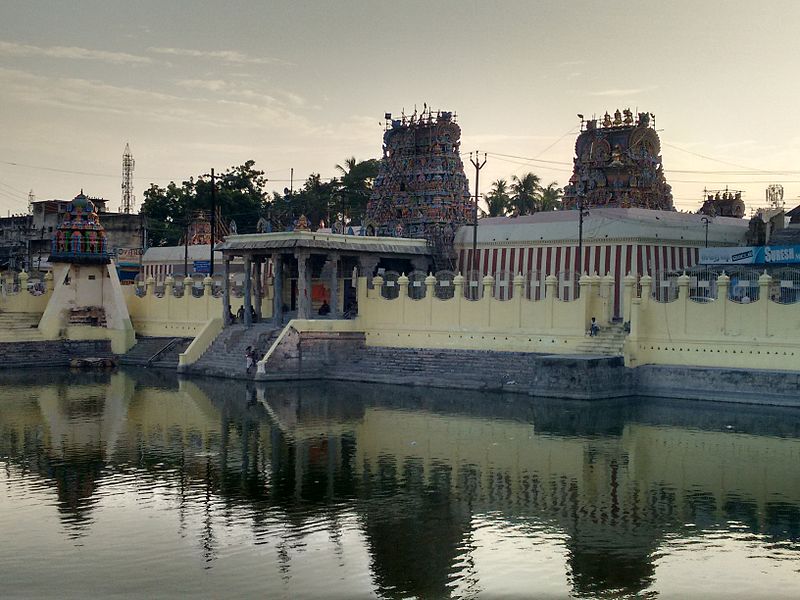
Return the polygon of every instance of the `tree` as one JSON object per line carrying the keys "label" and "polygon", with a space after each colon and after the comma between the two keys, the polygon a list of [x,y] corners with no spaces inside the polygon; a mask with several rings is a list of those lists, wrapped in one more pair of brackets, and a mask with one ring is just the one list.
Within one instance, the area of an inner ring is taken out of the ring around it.
{"label": "tree", "polygon": [[341,174],[337,191],[341,202],[340,208],[336,208],[337,212],[342,209],[351,217],[362,221],[371,192],[374,180],[378,173],[380,162],[374,158],[363,161],[357,161],[355,157],[350,157],[344,161],[344,165],[337,164],[335,167]]}
{"label": "tree", "polygon": [[512,178],[511,192],[512,190],[511,206],[515,213],[519,215],[524,215],[533,214],[537,210],[541,188],[540,183],[540,178],[532,172],[528,172],[521,177],[514,175]]}
{"label": "tree", "polygon": [[[212,199],[210,176],[203,174],[185,181],[179,186],[173,181],[163,188],[153,184],[144,192],[143,214],[147,217],[151,240],[154,245],[178,245],[184,237],[187,224],[199,210],[210,214]],[[256,225],[266,205],[265,187],[267,182],[263,172],[254,168],[255,162],[250,160],[241,165],[232,167],[217,177],[216,204],[226,225],[235,219],[239,233],[250,233],[256,231]]]}
{"label": "tree", "polygon": [[557,182],[553,181],[545,188],[541,190],[538,211],[551,211],[558,210],[561,205],[561,199],[563,195],[563,190],[557,186]]}
{"label": "tree", "polygon": [[502,216],[508,213],[511,203],[511,198],[508,192],[508,182],[504,179],[498,179],[492,183],[492,190],[486,195],[486,199],[488,207],[488,216],[493,217]]}

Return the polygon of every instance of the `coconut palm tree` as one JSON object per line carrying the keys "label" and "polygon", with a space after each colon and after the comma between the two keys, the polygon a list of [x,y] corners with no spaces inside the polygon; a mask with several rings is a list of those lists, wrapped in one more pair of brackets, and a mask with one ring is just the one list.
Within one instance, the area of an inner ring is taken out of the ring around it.
{"label": "coconut palm tree", "polygon": [[541,191],[540,181],[540,177],[531,172],[529,172],[519,177],[515,175],[512,178],[511,192],[512,190],[511,205],[514,212],[519,215],[533,214],[537,210],[540,191]]}
{"label": "coconut palm tree", "polygon": [[563,190],[559,188],[557,182],[553,181],[545,188],[541,189],[538,210],[541,211],[549,211],[558,210],[561,205],[561,199],[563,195]]}
{"label": "coconut palm tree", "polygon": [[488,207],[488,216],[493,217],[502,216],[507,214],[510,207],[511,199],[508,188],[508,182],[504,179],[498,179],[492,183],[492,190],[486,195],[486,199]]}

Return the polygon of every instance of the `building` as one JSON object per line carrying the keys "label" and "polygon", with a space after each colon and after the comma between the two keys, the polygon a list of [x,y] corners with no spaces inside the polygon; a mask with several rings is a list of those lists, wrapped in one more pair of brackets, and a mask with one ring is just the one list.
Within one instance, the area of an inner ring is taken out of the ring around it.
{"label": "building", "polygon": [[543,280],[548,274],[559,277],[559,294],[566,288],[567,295],[575,293],[579,272],[611,274],[616,282],[613,289],[615,315],[619,317],[622,300],[622,280],[627,274],[652,276],[690,267],[698,263],[700,249],[706,246],[736,246],[744,244],[748,230],[748,223],[742,219],[630,208],[595,208],[583,217],[583,236],[579,245],[579,210],[544,212],[515,218],[503,217],[480,219],[477,233],[477,252],[473,257],[472,244],[472,226],[461,227],[456,234],[455,246],[459,259],[459,270],[472,282],[479,284],[485,275],[494,275],[500,298],[510,289],[514,274],[523,274],[533,295],[543,290]]}
{"label": "building", "polygon": [[[32,202],[32,214],[0,218],[0,270],[49,270],[51,267],[47,260],[51,250],[50,241],[65,216],[72,201],[55,199]],[[115,255],[121,249],[139,249],[142,244],[142,233],[145,223],[142,215],[110,212],[106,210],[107,201],[100,198],[88,198],[92,203],[108,237],[109,252]]]}
{"label": "building", "polygon": [[473,210],[463,165],[460,155],[460,129],[452,112],[434,112],[427,108],[420,114],[394,119],[387,113],[387,124],[384,136],[383,155],[366,212],[365,226],[367,235],[372,235],[426,239],[432,248],[437,269],[453,268],[455,261],[453,242],[456,227],[471,221]]}
{"label": "building", "polygon": [[582,121],[581,132],[576,140],[573,176],[564,190],[563,208],[590,207],[632,207],[659,210],[673,210],[671,189],[665,180],[660,153],[660,140],[654,125],[654,115],[644,112],[635,118],[629,108],[621,112],[617,108],[613,118],[606,112],[600,124],[597,119]]}

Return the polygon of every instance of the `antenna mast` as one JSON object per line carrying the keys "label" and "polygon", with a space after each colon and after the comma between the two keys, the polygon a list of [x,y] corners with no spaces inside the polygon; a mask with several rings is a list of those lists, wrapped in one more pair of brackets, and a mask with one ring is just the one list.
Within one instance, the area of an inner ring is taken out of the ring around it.
{"label": "antenna mast", "polygon": [[125,150],[123,155],[122,186],[122,204],[119,209],[121,213],[129,214],[132,212],[135,200],[133,194],[133,174],[135,163],[128,144],[126,142]]}

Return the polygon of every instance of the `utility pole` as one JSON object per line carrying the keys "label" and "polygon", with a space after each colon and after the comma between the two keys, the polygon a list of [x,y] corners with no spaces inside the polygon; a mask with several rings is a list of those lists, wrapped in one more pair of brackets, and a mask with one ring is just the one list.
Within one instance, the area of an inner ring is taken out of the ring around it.
{"label": "utility pole", "polygon": [[707,216],[705,216],[701,218],[701,220],[704,224],[705,228],[705,247],[708,248],[708,231],[710,220]]}
{"label": "utility pole", "polygon": [[211,168],[211,210],[210,225],[211,229],[210,238],[210,258],[209,277],[213,277],[214,273],[214,246],[216,223],[216,189],[214,168]]}
{"label": "utility pole", "polygon": [[479,153],[476,149],[475,153],[475,157],[473,160],[473,153],[470,153],[470,161],[476,169],[475,186],[475,199],[473,209],[473,233],[472,256],[472,269],[478,271],[477,256],[477,237],[478,215],[479,183],[479,175],[480,171],[486,163],[486,153],[484,153],[484,158],[482,162],[480,162]]}
{"label": "utility pole", "polygon": [[579,223],[578,258],[578,263],[579,269],[578,268],[579,277],[583,272],[582,248],[583,226],[583,220],[585,216],[588,216],[589,212],[584,210],[583,205],[583,195],[582,190],[578,190],[577,205],[579,213]]}

